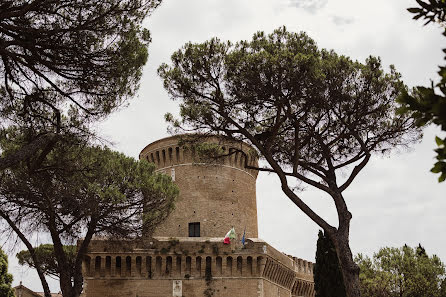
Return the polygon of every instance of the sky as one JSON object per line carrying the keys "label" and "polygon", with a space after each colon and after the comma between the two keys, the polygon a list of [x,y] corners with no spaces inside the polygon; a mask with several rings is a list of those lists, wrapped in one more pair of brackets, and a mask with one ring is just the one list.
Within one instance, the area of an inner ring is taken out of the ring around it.
{"label": "sky", "polygon": [[[171,101],[156,72],[161,63],[170,61],[170,55],[187,42],[203,42],[213,37],[234,42],[251,39],[254,32],[261,31],[271,33],[274,29],[285,25],[289,31],[304,31],[317,42],[320,48],[334,49],[338,53],[362,62],[370,55],[380,56],[386,70],[392,63],[402,75],[403,80],[408,86],[429,85],[437,76],[438,65],[444,62],[441,49],[446,47],[441,27],[435,23],[424,27],[422,22],[412,20],[406,8],[415,6],[415,0],[255,0],[164,0],[162,4],[143,24],[151,31],[152,39],[149,49],[149,60],[145,67],[138,94],[129,104],[96,126],[98,132],[110,142],[113,148],[135,158],[146,145],[168,135],[164,116],[165,112],[178,113],[178,102]],[[436,254],[446,263],[446,238],[445,234],[446,218],[446,182],[438,185],[436,176],[428,171],[434,162],[434,135],[444,135],[438,128],[432,127],[425,130],[423,140],[409,149],[396,151],[384,157],[374,157],[345,193],[347,204],[353,215],[351,223],[350,244],[354,254],[361,253],[371,256],[383,246],[400,247],[405,244],[415,246],[421,243],[429,254]],[[281,252],[314,262],[318,227],[282,194],[277,176],[260,173],[257,182],[257,197],[259,236]],[[336,214],[333,203],[318,191],[308,188],[299,194],[313,209],[331,223],[336,225]],[[35,271],[18,266],[14,256],[17,251],[9,251],[10,271],[14,276],[14,286],[22,280],[24,285],[36,291],[43,291]],[[51,290],[59,291],[57,281],[51,281]]]}

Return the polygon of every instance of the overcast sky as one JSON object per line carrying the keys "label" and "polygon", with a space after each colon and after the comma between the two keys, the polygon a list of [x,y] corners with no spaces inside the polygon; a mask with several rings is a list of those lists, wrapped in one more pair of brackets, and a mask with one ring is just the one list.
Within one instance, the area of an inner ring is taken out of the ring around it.
{"label": "overcast sky", "polygon": [[[442,48],[446,47],[445,38],[441,35],[442,29],[437,25],[422,26],[422,22],[414,22],[406,9],[415,5],[415,0],[255,0],[164,0],[163,4],[145,21],[145,26],[151,30],[153,40],[149,49],[149,60],[145,68],[138,97],[132,100],[127,107],[114,114],[98,126],[100,133],[112,142],[115,149],[137,158],[140,151],[149,143],[168,135],[163,117],[166,112],[177,113],[179,104],[170,100],[155,71],[162,62],[169,62],[170,55],[188,41],[202,42],[213,37],[234,41],[251,39],[253,33],[260,30],[269,33],[284,24],[289,31],[305,31],[323,48],[328,48],[362,62],[370,55],[380,56],[386,69],[393,63],[402,74],[404,82],[410,86],[430,84],[430,79],[436,79],[438,66],[443,62]],[[437,129],[431,128],[426,131],[422,142],[408,151],[395,152],[389,156],[373,158],[344,195],[353,215],[350,238],[353,252],[371,255],[382,246],[423,245],[429,254],[436,254],[446,262],[446,219],[444,214],[446,209],[446,183],[438,184],[436,175],[429,172],[434,160],[434,136],[442,133]],[[282,194],[278,180],[275,176],[260,173],[257,182],[257,198],[259,229],[259,236],[280,251],[314,262],[318,227]],[[309,190],[299,193],[304,200],[332,224],[336,224],[336,213],[330,200],[319,192]],[[42,291],[36,272],[17,266],[14,255],[10,254],[10,270],[14,275],[14,286],[22,280],[24,285],[38,291]],[[58,290],[57,282],[51,282],[52,290]]]}

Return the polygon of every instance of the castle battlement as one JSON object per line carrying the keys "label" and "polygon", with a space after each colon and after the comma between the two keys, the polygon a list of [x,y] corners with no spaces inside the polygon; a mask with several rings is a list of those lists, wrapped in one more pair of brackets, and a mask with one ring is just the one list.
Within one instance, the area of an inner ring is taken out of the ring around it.
{"label": "castle battlement", "polygon": [[223,245],[222,238],[203,238],[193,241],[188,238],[153,238],[150,242],[146,241],[136,242],[97,240],[92,242],[84,260],[83,269],[84,277],[90,284],[94,281],[129,281],[158,280],[183,280],[184,284],[188,282],[194,283],[202,281],[216,282],[245,279],[247,281],[255,281],[262,279],[289,292],[294,296],[311,296],[314,291],[313,278],[313,263],[301,259],[290,257],[278,251],[262,240],[247,240],[245,246],[238,244]]}
{"label": "castle battlement", "polygon": [[179,166],[195,165],[216,166],[222,166],[236,168],[249,174],[255,179],[259,171],[252,169],[247,169],[245,165],[256,167],[258,166],[258,158],[253,148],[242,142],[227,141],[223,138],[213,137],[204,138],[200,141],[220,145],[225,156],[223,156],[215,160],[215,163],[209,163],[209,160],[204,160],[195,150],[194,146],[190,144],[180,145],[179,142],[183,136],[172,136],[154,142],[146,146],[141,152],[138,158],[143,159],[155,164],[157,171],[165,171],[167,175],[171,173],[165,170]]}

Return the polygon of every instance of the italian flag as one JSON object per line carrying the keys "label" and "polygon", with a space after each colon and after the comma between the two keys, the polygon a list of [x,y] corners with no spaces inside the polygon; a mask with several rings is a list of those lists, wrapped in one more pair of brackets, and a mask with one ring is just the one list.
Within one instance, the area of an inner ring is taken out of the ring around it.
{"label": "italian flag", "polygon": [[224,244],[230,244],[230,240],[236,238],[236,235],[234,227],[232,227],[225,236],[224,240]]}

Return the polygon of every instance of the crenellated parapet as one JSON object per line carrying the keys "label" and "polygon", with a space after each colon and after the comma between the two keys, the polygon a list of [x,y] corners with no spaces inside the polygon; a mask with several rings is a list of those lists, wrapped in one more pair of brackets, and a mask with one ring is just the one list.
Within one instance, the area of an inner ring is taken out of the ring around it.
{"label": "crenellated parapet", "polygon": [[258,172],[257,170],[246,168],[250,166],[254,167],[258,167],[258,157],[254,149],[245,143],[241,142],[236,142],[227,140],[221,137],[209,137],[200,139],[198,144],[206,143],[218,145],[221,149],[222,154],[211,160],[205,156],[201,156],[197,151],[195,147],[197,143],[191,144],[186,142],[181,146],[182,137],[187,137],[184,135],[174,136],[158,140],[146,146],[140,153],[139,158],[144,159],[155,164],[157,171],[163,171],[167,174],[171,174],[168,170],[179,166],[194,165],[206,165],[225,166],[244,171],[256,179]]}
{"label": "crenellated parapet", "polygon": [[115,243],[108,241],[92,241],[83,263],[83,273],[86,280],[92,279],[105,281],[122,280],[142,281],[147,280],[197,280],[206,280],[257,279],[266,281],[287,291],[293,296],[301,296],[314,297],[312,263],[296,258],[291,258],[279,252],[263,241],[248,240],[245,246],[223,244],[221,238],[203,238],[197,240],[166,238],[158,238],[148,242],[124,242]]}

